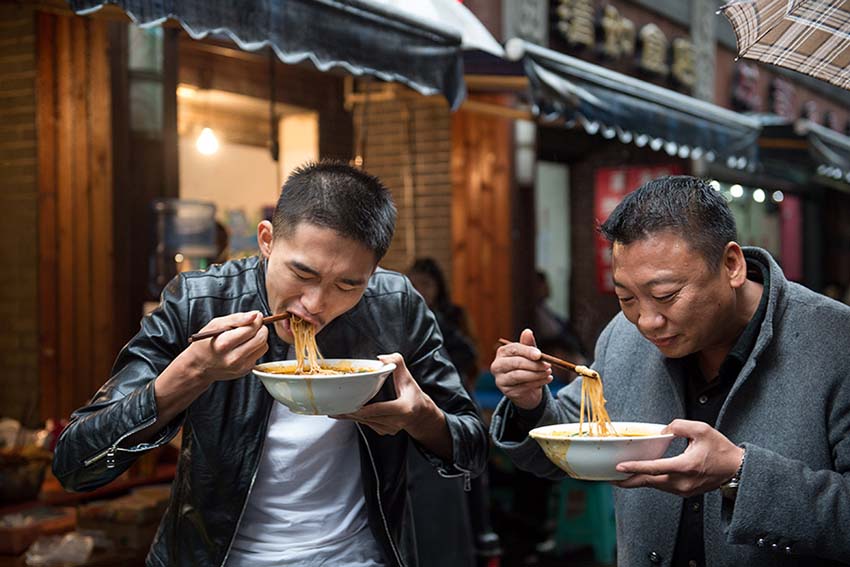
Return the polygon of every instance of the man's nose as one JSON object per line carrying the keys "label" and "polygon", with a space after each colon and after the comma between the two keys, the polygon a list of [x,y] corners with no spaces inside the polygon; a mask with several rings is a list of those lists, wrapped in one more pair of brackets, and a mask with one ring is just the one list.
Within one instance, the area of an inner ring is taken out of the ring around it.
{"label": "man's nose", "polygon": [[650,308],[644,308],[642,305],[638,318],[637,326],[640,331],[645,334],[651,334],[656,332],[664,326],[666,321],[665,317],[657,310]]}
{"label": "man's nose", "polygon": [[302,304],[312,316],[322,313],[325,306],[325,294],[320,286],[312,286],[303,292],[301,300]]}

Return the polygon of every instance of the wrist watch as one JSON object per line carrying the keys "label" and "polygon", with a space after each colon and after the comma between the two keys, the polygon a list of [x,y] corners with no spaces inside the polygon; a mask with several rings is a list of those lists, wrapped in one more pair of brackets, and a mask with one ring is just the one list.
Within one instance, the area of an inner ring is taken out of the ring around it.
{"label": "wrist watch", "polygon": [[742,473],[746,456],[746,448],[742,446],[743,452],[740,465],[734,475],[720,486],[720,490],[723,497],[732,500],[736,499],[737,491]]}

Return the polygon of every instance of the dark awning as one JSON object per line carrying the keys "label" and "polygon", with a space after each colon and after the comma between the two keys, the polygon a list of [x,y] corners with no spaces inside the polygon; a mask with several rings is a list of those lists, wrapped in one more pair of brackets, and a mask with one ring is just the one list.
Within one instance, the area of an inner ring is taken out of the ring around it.
{"label": "dark awning", "polygon": [[718,161],[732,168],[753,170],[756,165],[760,124],[758,120],[567,55],[516,39],[511,39],[505,48],[509,59],[522,59],[532,92],[535,113],[543,121],[560,121],[571,127],[578,124],[591,134],[599,134],[608,139],[618,138],[624,143],[632,143],[683,158],[704,156],[708,161]]}
{"label": "dark awning", "polygon": [[67,0],[75,12],[82,15],[96,11],[108,3],[120,6],[140,27],[157,25],[168,19],[176,19],[194,40],[212,33],[229,35],[243,50],[253,51],[270,45],[283,62],[291,64],[309,60],[320,70],[342,68],[355,75],[369,75],[388,81],[400,82],[425,95],[442,94],[455,109],[465,97],[460,35],[451,30],[441,30],[422,21],[415,21],[388,6],[377,6],[365,0],[252,0],[205,2],[193,0]]}
{"label": "dark awning", "polygon": [[815,174],[831,180],[850,184],[850,137],[807,119],[799,119],[793,122],[774,116],[762,116],[763,134],[759,142],[761,153],[769,164],[774,164],[776,169],[797,168],[809,168]]}

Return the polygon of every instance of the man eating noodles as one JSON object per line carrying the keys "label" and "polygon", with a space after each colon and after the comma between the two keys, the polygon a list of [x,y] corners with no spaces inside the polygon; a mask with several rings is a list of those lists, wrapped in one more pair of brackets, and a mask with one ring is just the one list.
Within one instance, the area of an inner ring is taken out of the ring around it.
{"label": "man eating noodles", "polygon": [[[272,221],[258,223],[259,256],[218,264],[207,271],[180,274],[165,288],[159,308],[143,319],[140,332],[121,350],[110,378],[87,405],[74,413],[56,448],[53,471],[65,488],[89,491],[112,481],[142,454],[169,441],[182,425],[181,450],[171,500],[147,559],[147,565],[260,566],[282,565],[407,566],[415,556],[406,493],[406,448],[410,439],[443,476],[476,476],[486,464],[486,431],[445,352],[435,318],[404,276],[376,268],[391,242],[397,214],[390,193],[378,179],[342,163],[322,162],[297,169],[284,184]],[[274,322],[273,332],[262,323],[262,316],[285,312],[314,326],[319,350],[330,358],[379,358],[398,365],[373,401],[355,413],[336,417],[296,415],[272,398],[250,371],[256,363],[294,358],[290,320]],[[229,328],[214,338],[188,342],[194,332]]]}
{"label": "man eating noodles", "polygon": [[[702,180],[680,175],[651,181],[626,197],[600,229],[612,245],[613,279],[621,310],[598,339],[594,369],[601,373],[609,416],[615,421],[664,423],[678,438],[663,459],[619,463],[617,470],[633,475],[615,488],[618,558],[620,566],[642,565],[735,567],[836,565],[848,561],[850,549],[850,308],[787,280],[777,262],[763,249],[738,246],[734,218],[723,197]],[[554,399],[543,385],[551,381],[551,369],[535,346],[533,333],[526,329],[518,342],[501,347],[490,369],[505,397],[492,419],[491,433],[519,467],[553,479],[563,475],[526,434],[535,426],[578,421],[580,386],[577,380]]]}

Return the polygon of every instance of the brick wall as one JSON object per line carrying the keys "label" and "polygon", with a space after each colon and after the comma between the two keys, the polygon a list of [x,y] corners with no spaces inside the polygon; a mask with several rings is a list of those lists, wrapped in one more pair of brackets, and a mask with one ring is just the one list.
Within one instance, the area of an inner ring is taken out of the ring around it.
{"label": "brick wall", "polygon": [[452,199],[451,166],[451,115],[447,105],[440,97],[423,97],[400,87],[392,87],[396,97],[390,100],[357,104],[353,107],[355,148],[362,147],[366,170],[380,178],[392,191],[398,210],[398,219],[395,237],[390,249],[381,264],[386,268],[404,272],[417,257],[429,256],[434,258],[444,270],[447,280],[451,282],[452,260],[451,211]]}
{"label": "brick wall", "polygon": [[0,378],[0,416],[8,416],[34,424],[39,418],[38,342],[37,265],[37,154],[35,122],[36,75],[34,14],[31,8],[18,5],[0,4],[0,210],[5,212],[0,227],[0,265],[4,266],[0,288],[0,316],[3,322],[0,332],[0,364],[3,368]]}

